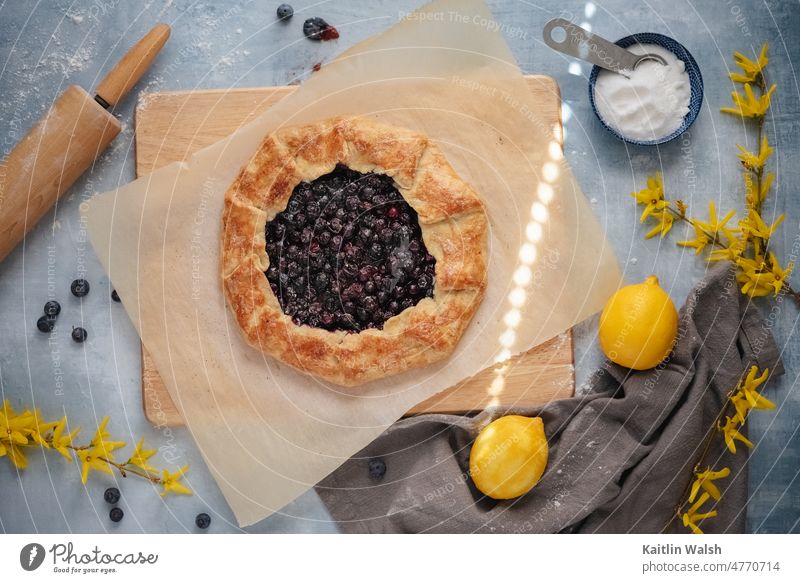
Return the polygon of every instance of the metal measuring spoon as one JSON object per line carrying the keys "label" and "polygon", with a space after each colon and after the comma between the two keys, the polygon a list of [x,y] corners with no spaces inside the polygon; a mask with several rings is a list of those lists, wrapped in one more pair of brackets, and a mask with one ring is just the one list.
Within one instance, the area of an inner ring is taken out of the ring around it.
{"label": "metal measuring spoon", "polygon": [[[550,47],[569,56],[573,56],[608,70],[630,77],[630,73],[643,61],[652,60],[664,65],[668,63],[658,54],[649,53],[638,55],[582,28],[563,18],[556,18],[546,24],[543,31],[544,41]],[[553,38],[553,32],[559,29],[563,29],[566,37],[560,42]]]}

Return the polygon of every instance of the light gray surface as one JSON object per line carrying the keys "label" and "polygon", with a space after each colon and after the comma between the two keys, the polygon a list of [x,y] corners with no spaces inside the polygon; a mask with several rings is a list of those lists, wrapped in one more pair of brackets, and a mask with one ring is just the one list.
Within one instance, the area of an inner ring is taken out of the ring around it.
{"label": "light gray surface", "polygon": [[[681,197],[703,214],[711,197],[722,207],[742,209],[741,180],[734,142],[753,144],[740,122],[717,113],[728,102],[731,85],[725,78],[734,50],[753,52],[763,40],[771,41],[771,78],[779,83],[768,131],[777,149],[778,182],[771,208],[788,214],[776,246],[782,255],[800,247],[798,236],[800,171],[795,161],[800,144],[800,103],[794,65],[800,53],[800,9],[796,1],[722,0],[711,2],[612,0],[596,3],[571,1],[489,2],[499,24],[525,31],[507,37],[524,72],[550,74],[558,80],[563,95],[567,158],[606,229],[630,282],[655,272],[678,305],[707,268],[702,260],[673,244],[676,239],[645,241],[629,191],[642,187],[646,174],[662,168],[671,195]],[[118,110],[126,129],[92,171],[83,177],[0,268],[0,390],[16,407],[34,404],[53,417],[66,413],[90,435],[98,418],[110,413],[113,435],[132,441],[141,436],[162,447],[159,465],[192,465],[188,481],[196,496],[161,499],[145,482],[122,481],[126,518],[116,526],[109,521],[101,493],[114,480],[96,475],[82,488],[78,468],[55,456],[32,452],[30,467],[18,476],[5,459],[0,461],[0,530],[11,532],[177,532],[192,531],[195,513],[206,510],[213,516],[212,532],[237,531],[233,518],[186,430],[152,429],[141,415],[139,341],[120,305],[110,301],[109,283],[85,239],[79,204],[93,194],[134,178],[131,98]],[[275,1],[226,2],[86,0],[33,2],[10,0],[0,3],[0,148],[4,154],[70,82],[91,89],[114,61],[158,20],[172,24],[173,36],[139,88],[162,90],[279,85],[303,80],[314,64],[387,27],[419,2],[293,2],[296,17],[286,25],[274,20]],[[586,67],[546,48],[539,38],[544,22],[557,15],[591,24],[593,31],[612,39],[636,32],[660,32],[676,38],[692,52],[704,75],[706,93],[702,113],[686,138],[656,149],[626,147],[603,130],[588,107]],[[800,364],[800,343],[795,334],[799,309],[788,301],[776,306],[763,301],[764,315],[771,315],[788,373],[767,390],[779,411],[754,414],[748,424],[757,446],[751,455],[749,532],[800,532],[800,436],[797,431],[800,408],[796,379]],[[317,497],[312,492],[248,532],[335,531]],[[579,383],[601,362],[595,339],[596,320],[577,327],[576,360]],[[340,41],[315,44],[302,38],[302,20],[319,14],[340,28]],[[63,309],[52,339],[34,329],[48,294],[48,276]],[[84,266],[93,291],[82,303],[69,294],[69,283]],[[89,342],[79,346],[69,339],[70,327],[80,323],[89,331]]]}

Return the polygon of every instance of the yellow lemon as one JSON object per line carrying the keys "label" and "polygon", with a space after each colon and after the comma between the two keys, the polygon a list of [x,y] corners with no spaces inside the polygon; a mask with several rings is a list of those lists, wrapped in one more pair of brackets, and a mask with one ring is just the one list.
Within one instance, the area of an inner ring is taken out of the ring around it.
{"label": "yellow lemon", "polygon": [[496,499],[511,499],[525,494],[538,482],[544,472],[548,457],[548,448],[542,419],[538,417],[532,418],[515,415],[509,415],[500,418],[491,423],[480,432],[472,447],[469,464],[471,477],[477,488],[486,495]]}
{"label": "yellow lemon", "polygon": [[622,287],[609,300],[601,314],[599,328],[599,339],[602,350],[611,361],[631,369],[642,370],[653,368],[665,359],[671,351],[676,339],[678,330],[678,314],[674,305],[667,293],[661,288],[656,276],[650,276],[643,283]]}

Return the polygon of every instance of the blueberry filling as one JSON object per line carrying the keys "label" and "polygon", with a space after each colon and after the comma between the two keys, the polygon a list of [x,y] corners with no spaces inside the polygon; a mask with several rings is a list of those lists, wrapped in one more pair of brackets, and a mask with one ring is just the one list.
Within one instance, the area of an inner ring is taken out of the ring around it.
{"label": "blueberry filling", "polygon": [[435,259],[428,252],[423,242],[416,212],[406,203],[388,176],[374,173],[359,173],[339,164],[334,171],[309,182],[301,182],[294,190],[285,209],[266,225],[266,239],[270,265],[265,275],[283,310],[298,325],[307,325],[333,331],[359,332],[369,328],[381,329],[387,320],[433,294],[435,279]]}

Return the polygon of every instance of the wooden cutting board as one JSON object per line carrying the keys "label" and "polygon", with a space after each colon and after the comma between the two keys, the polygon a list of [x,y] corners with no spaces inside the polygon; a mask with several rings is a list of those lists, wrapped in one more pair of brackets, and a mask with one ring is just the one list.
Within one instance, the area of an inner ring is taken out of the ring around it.
{"label": "wooden cutting board", "polygon": [[[212,90],[142,94],[135,115],[136,170],[139,177],[167,164],[185,159],[198,150],[226,137],[281,99],[294,91],[297,87],[266,87],[268,88]],[[502,392],[494,398],[488,392],[497,375],[492,367],[414,407],[408,414],[425,412],[458,413],[481,410],[492,402],[501,406],[533,406],[574,395],[574,368],[572,332],[568,332],[507,362]],[[175,426],[183,423],[147,351],[142,348],[143,407],[146,417],[153,424],[159,426]],[[552,126],[556,136],[561,136],[559,85],[551,78],[544,76],[528,76],[527,81],[538,105],[541,118]]]}

